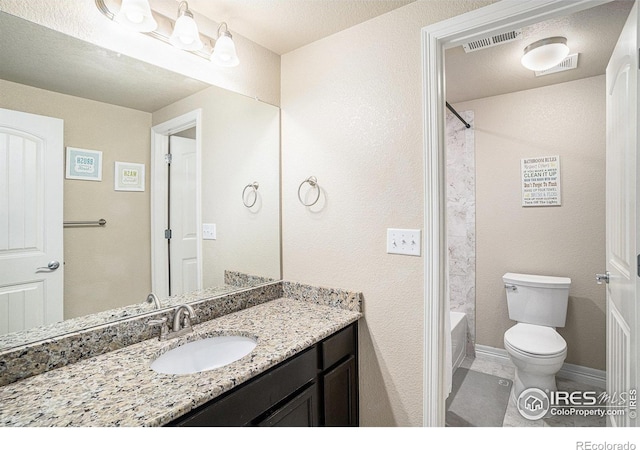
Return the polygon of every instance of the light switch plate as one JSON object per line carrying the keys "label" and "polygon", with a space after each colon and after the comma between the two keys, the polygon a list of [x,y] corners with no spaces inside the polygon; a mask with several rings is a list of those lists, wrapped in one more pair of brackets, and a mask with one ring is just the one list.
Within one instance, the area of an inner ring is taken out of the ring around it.
{"label": "light switch plate", "polygon": [[421,256],[421,230],[415,229],[387,229],[387,253],[392,254],[397,254],[415,256]]}
{"label": "light switch plate", "polygon": [[202,239],[205,240],[215,240],[217,239],[216,232],[216,224],[208,223],[203,223],[202,228]]}

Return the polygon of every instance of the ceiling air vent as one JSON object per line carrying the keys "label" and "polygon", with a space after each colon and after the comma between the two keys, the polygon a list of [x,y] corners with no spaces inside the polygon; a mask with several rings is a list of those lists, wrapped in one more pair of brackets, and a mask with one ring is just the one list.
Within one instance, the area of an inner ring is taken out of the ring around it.
{"label": "ceiling air vent", "polygon": [[578,53],[575,53],[566,57],[562,62],[555,66],[549,69],[542,71],[535,71],[535,76],[542,76],[554,73],[560,72],[577,68],[578,60]]}
{"label": "ceiling air vent", "polygon": [[513,41],[522,39],[522,29],[517,29],[480,39],[468,42],[463,44],[463,47],[466,53],[467,53],[507,43]]}

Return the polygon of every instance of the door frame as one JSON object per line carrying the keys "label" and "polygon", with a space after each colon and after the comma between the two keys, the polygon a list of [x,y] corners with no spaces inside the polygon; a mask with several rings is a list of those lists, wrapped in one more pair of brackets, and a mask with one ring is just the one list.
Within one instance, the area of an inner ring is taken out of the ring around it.
{"label": "door frame", "polygon": [[169,136],[196,126],[196,190],[197,258],[197,281],[198,289],[202,289],[203,283],[202,250],[202,206],[201,196],[202,174],[202,109],[197,109],[152,127],[151,132],[151,257],[152,291],[160,298],[168,298],[168,291],[169,281],[167,269],[169,263],[166,240],[163,233],[166,228],[167,207],[167,175],[165,157],[169,149]]}
{"label": "door frame", "polygon": [[422,43],[423,95],[423,130],[425,199],[424,280],[424,359],[423,426],[444,426],[447,384],[445,377],[445,319],[448,312],[444,310],[446,290],[446,240],[445,129],[445,50],[468,41],[546,20],[574,13],[610,2],[610,0],[582,0],[571,2],[564,0],[504,0],[423,28],[421,32]]}

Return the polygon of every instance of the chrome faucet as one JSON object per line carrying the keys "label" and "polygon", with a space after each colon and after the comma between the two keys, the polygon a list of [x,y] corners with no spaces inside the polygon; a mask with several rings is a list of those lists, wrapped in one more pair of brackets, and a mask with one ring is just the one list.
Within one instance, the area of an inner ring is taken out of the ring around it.
{"label": "chrome faucet", "polygon": [[159,300],[157,296],[153,293],[150,293],[147,297],[146,302],[149,303],[154,303],[156,308],[157,309],[161,309],[161,305]]}
{"label": "chrome faucet", "polygon": [[[179,306],[174,310],[173,327],[173,333],[185,334],[192,331],[191,318],[195,318],[195,313],[192,307],[188,304],[184,304]],[[181,316],[185,316],[184,317],[181,322]]]}
{"label": "chrome faucet", "polygon": [[195,318],[195,313],[192,307],[186,303],[175,308],[174,313],[172,330],[170,330],[168,325],[169,321],[167,317],[163,317],[159,319],[149,320],[148,325],[153,326],[160,325],[160,332],[159,339],[160,341],[182,336],[191,332],[192,332],[192,327],[191,320]]}

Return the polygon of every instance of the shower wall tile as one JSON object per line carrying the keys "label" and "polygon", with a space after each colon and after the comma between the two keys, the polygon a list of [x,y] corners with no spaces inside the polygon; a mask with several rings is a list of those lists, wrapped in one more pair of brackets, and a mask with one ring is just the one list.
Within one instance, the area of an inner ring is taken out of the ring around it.
{"label": "shower wall tile", "polygon": [[467,355],[473,355],[475,344],[475,281],[476,267],[475,244],[476,239],[475,224],[475,147],[473,125],[473,111],[463,111],[461,115],[472,127],[468,129],[453,115],[448,112],[446,126],[447,130],[446,137],[447,152],[446,173],[447,195],[447,229],[449,268],[448,275],[451,310],[466,313],[468,326],[467,341]]}

